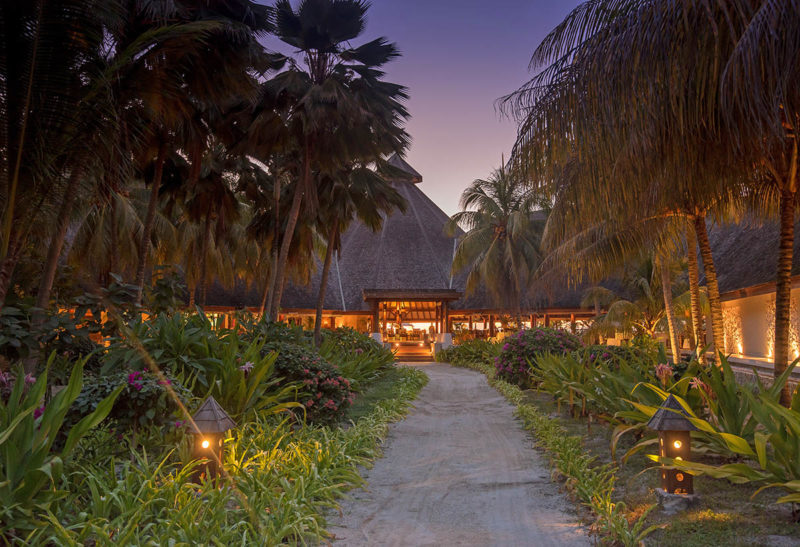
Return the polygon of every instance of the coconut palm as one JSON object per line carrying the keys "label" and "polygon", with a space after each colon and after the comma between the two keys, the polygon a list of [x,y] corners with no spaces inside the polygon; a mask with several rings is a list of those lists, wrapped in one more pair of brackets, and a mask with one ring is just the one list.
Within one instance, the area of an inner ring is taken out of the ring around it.
{"label": "coconut palm", "polygon": [[455,254],[452,267],[453,275],[467,270],[466,291],[473,294],[481,286],[486,287],[498,307],[516,310],[518,324],[522,301],[527,295],[531,277],[541,258],[540,249],[540,237],[544,222],[541,217],[541,210],[544,205],[540,195],[504,167],[500,167],[487,179],[476,179],[462,194],[460,204],[462,211],[452,216],[447,226],[449,235],[456,235],[460,228],[467,232],[460,238]]}
{"label": "coconut palm", "polygon": [[[401,103],[406,97],[403,87],[380,80],[383,74],[379,69],[398,55],[396,47],[381,37],[354,48],[349,44],[363,33],[368,3],[360,0],[302,0],[295,11],[289,0],[279,0],[276,4],[276,35],[299,53],[299,59],[287,56],[285,60],[288,68],[265,84],[267,103],[261,107],[254,131],[263,142],[281,141],[280,135],[286,136],[287,150],[296,153],[301,160],[293,190],[293,199],[279,253],[270,316],[276,318],[286,275],[286,267],[301,207],[304,201],[310,212],[316,208],[315,173],[341,168],[356,160],[366,163],[379,160],[390,152],[402,152],[408,141],[407,135],[399,125],[408,114]],[[378,142],[367,142],[364,148],[341,155],[328,152],[330,145],[346,146],[350,140],[347,130],[352,129],[357,132],[363,127],[370,127]],[[276,128],[273,117],[276,108],[285,114],[283,127]]]}
{"label": "coconut palm", "polygon": [[342,244],[341,237],[352,221],[357,220],[375,232],[379,231],[383,223],[383,219],[397,209],[405,213],[406,201],[387,180],[373,170],[363,166],[353,166],[351,169],[323,177],[319,189],[320,202],[324,205],[320,211],[320,228],[327,231],[325,247],[326,249],[318,294],[315,319],[314,340],[318,347],[321,343],[321,332],[322,314],[333,253],[340,253]]}

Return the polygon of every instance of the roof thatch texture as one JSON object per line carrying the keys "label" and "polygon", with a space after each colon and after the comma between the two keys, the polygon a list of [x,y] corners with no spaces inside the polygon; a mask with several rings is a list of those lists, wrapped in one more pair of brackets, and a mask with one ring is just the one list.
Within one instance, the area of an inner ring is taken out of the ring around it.
{"label": "roof thatch texture", "polygon": [[[777,222],[765,221],[750,217],[737,224],[709,225],[709,235],[720,291],[724,293],[775,281],[778,254],[779,228]],[[794,239],[794,260],[791,275],[800,275],[800,236]],[[700,283],[705,282],[704,275]]]}

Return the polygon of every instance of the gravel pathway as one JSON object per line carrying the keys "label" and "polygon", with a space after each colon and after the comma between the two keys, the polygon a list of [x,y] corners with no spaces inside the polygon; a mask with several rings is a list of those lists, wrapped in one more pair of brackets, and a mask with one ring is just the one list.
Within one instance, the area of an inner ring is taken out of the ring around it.
{"label": "gravel pathway", "polygon": [[331,529],[337,545],[499,545],[557,546],[590,545],[585,529],[579,525],[572,507],[550,480],[547,465],[513,415],[513,407],[489,385],[481,373],[440,364],[420,365],[431,379],[415,402],[415,408],[405,420],[391,426],[383,457],[364,475],[369,484],[367,491],[357,491],[343,503],[341,518],[334,518]]}

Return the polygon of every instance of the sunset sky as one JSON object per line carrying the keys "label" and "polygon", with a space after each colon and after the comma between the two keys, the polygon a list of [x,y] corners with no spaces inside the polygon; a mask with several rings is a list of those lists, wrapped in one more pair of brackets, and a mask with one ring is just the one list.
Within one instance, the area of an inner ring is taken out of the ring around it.
{"label": "sunset sky", "polygon": [[495,110],[494,100],[512,91],[528,79],[528,64],[531,54],[542,38],[581,2],[574,0],[374,0],[368,15],[366,38],[382,35],[397,43],[404,56],[387,66],[388,80],[408,86],[411,97],[408,105],[412,116],[407,128],[413,140],[406,159],[425,177],[421,187],[448,215],[457,212],[460,192],[474,179],[487,176],[501,161],[501,153],[507,157],[515,138],[515,122],[501,119]]}

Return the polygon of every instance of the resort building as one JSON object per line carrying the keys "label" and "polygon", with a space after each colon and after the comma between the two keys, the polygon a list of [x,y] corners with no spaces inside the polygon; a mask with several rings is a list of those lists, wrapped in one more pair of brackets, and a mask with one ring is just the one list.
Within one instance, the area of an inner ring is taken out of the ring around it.
{"label": "resort building", "polygon": [[[419,187],[423,177],[399,156],[392,156],[390,163],[408,176],[393,181],[394,186],[407,202],[406,212],[396,211],[385,218],[381,230],[374,233],[363,224],[355,222],[342,236],[342,252],[334,258],[328,281],[323,316],[323,328],[347,326],[366,333],[380,333],[382,339],[403,348],[420,348],[429,353],[431,344],[448,338],[441,335],[454,334],[458,337],[493,337],[517,311],[496,308],[487,293],[480,291],[473,295],[465,295],[466,274],[452,275],[451,266],[460,233],[450,238],[444,229],[449,217]],[[575,329],[584,321],[594,316],[594,310],[580,308],[580,294],[576,291],[566,291],[556,296],[541,294],[523,303],[521,312],[524,324],[552,325]],[[282,299],[282,318],[311,327],[313,323],[322,268],[320,263],[306,286],[288,285]],[[260,300],[256,289],[227,291],[217,286],[209,294],[209,313],[220,313],[243,308],[256,309]]]}

